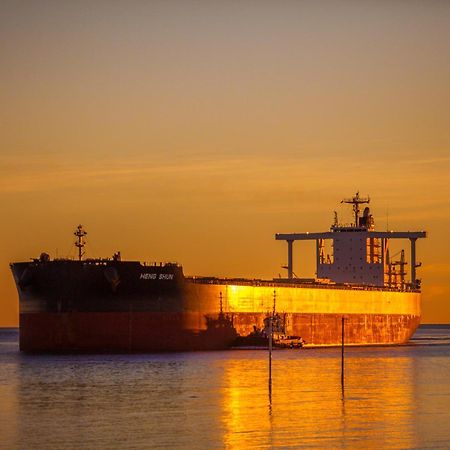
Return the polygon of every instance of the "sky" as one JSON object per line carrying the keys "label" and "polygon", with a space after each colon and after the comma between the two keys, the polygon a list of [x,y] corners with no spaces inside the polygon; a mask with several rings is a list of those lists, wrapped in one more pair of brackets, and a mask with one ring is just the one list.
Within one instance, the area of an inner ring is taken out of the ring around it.
{"label": "sky", "polygon": [[[75,256],[73,230],[82,222],[88,233],[87,256],[107,257],[120,250],[124,259],[147,261],[178,261],[187,275],[202,275],[271,278],[285,273],[286,243],[275,241],[274,233],[329,230],[335,209],[343,222],[351,222],[351,211],[339,202],[359,192],[370,197],[377,230],[427,231],[429,236],[416,244],[423,290],[423,323],[450,323],[450,107],[450,2],[446,1],[178,1],[0,1],[0,236],[0,326],[18,325],[18,298],[8,264],[13,261],[25,261],[46,251],[53,257]],[[298,277],[314,275],[313,244],[296,243],[293,268]]]}

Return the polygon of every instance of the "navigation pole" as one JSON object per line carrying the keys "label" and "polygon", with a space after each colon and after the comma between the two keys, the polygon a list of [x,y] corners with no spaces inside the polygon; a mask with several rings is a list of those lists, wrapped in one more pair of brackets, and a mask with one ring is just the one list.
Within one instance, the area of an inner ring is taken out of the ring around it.
{"label": "navigation pole", "polygon": [[83,249],[85,245],[85,242],[83,238],[87,235],[87,233],[83,228],[81,224],[79,224],[74,234],[77,238],[75,245],[78,249],[78,260],[81,261],[83,256],[85,252],[84,253]]}
{"label": "navigation pole", "polygon": [[355,196],[352,198],[342,200],[341,203],[353,204],[353,209],[355,216],[355,227],[358,227],[358,221],[360,209],[359,210],[359,205],[362,204],[369,203],[370,201],[370,197],[364,198],[359,197],[359,192],[357,192]]}

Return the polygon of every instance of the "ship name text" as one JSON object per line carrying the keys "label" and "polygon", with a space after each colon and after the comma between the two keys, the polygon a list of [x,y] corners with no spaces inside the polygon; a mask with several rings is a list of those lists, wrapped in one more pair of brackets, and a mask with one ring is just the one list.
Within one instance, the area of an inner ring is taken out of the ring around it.
{"label": "ship name text", "polygon": [[174,274],[166,274],[162,273],[158,275],[159,274],[153,273],[141,273],[140,275],[140,279],[147,280],[157,280],[155,279],[164,280],[173,280],[174,278]]}

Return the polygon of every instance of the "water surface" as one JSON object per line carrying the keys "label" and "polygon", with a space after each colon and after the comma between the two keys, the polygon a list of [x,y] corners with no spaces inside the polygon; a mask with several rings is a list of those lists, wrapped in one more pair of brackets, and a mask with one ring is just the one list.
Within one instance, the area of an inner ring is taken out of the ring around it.
{"label": "water surface", "polygon": [[340,348],[321,349],[277,350],[273,356],[273,382],[271,398],[268,389],[267,351],[258,350],[138,355],[23,355],[18,350],[18,330],[0,331],[0,435],[2,448],[72,449],[79,448],[301,448],[448,448],[450,440],[450,327],[421,327],[409,345],[397,347],[346,348],[344,394],[340,382]]}

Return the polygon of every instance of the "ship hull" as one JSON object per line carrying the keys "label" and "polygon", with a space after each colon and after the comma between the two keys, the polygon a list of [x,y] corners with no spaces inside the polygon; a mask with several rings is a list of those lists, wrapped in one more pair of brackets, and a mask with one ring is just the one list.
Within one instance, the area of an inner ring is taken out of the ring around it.
{"label": "ship hull", "polygon": [[[122,353],[176,351],[217,350],[233,347],[236,336],[249,336],[248,331],[262,324],[266,314],[262,313],[237,313],[232,317],[236,335],[225,330],[215,333],[202,329],[203,313],[115,312],[111,313],[73,312],[69,313],[25,313],[20,315],[20,350],[27,352],[117,352]],[[355,314],[346,314],[345,318],[344,337],[346,345],[390,345],[407,343],[421,321],[420,317],[411,315]],[[340,345],[342,337],[342,314],[315,314],[287,313],[282,316],[293,325],[289,329],[291,335],[300,336],[308,346],[327,346]],[[200,324],[197,329],[186,325],[194,322]]]}
{"label": "ship hull", "polygon": [[331,286],[278,281],[186,278],[179,268],[171,266],[148,267],[133,263],[55,261],[13,264],[12,269],[18,290],[20,307],[20,350],[27,352],[146,352],[212,350],[228,348],[264,330],[265,320],[275,310],[282,327],[282,336],[300,338],[309,346],[325,346],[340,345],[342,336],[342,317],[345,321],[344,337],[346,345],[386,345],[407,343],[420,322],[420,293],[356,286]]}
{"label": "ship hull", "polygon": [[192,321],[197,314],[174,313],[136,312],[93,312],[47,313],[20,314],[20,338],[19,343],[21,351],[36,353],[49,352],[130,353],[149,352],[166,352],[208,350],[218,350],[225,349],[230,346],[236,337],[233,333],[222,332],[210,333],[186,329],[186,322]]}
{"label": "ship hull", "polygon": [[[186,314],[137,312],[121,313],[91,313],[76,312],[72,313],[32,313],[20,315],[20,350],[26,352],[51,352],[126,353],[216,350],[225,349],[233,346],[236,337],[231,333],[208,333],[200,329],[186,329],[185,323],[195,320],[202,323],[202,313],[184,315]],[[420,317],[405,315],[381,315],[351,314],[345,316],[345,344],[350,345],[390,345],[407,343],[419,324]],[[301,336],[307,345],[316,346],[341,345],[342,316],[334,314],[289,314],[289,318],[295,324],[291,329],[293,335]],[[266,314],[258,313],[239,313],[234,316],[235,329],[244,330],[242,336],[248,335],[246,331],[264,320]]]}

